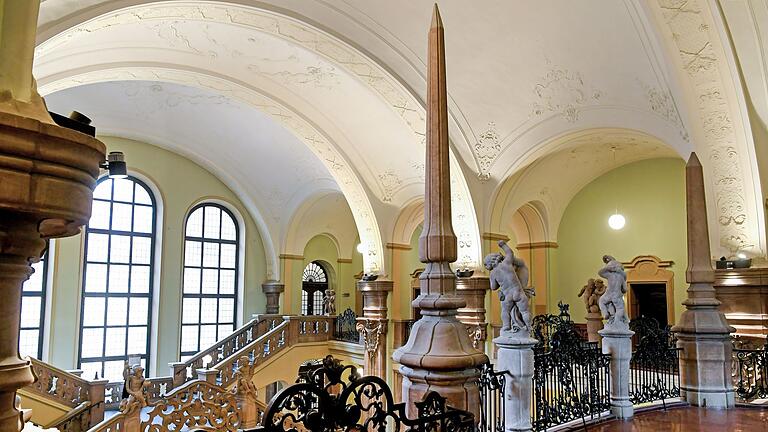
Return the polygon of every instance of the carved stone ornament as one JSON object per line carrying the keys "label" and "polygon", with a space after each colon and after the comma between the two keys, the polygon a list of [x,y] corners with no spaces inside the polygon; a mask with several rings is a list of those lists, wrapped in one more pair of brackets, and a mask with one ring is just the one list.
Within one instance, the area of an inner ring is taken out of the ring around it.
{"label": "carved stone ornament", "polygon": [[467,330],[468,334],[474,348],[479,349],[482,347],[482,342],[487,338],[487,334],[485,324],[476,324],[474,325],[468,325]]}
{"label": "carved stone ornament", "polygon": [[584,301],[587,313],[594,313],[601,312],[598,303],[601,296],[605,293],[606,289],[605,282],[601,279],[596,279],[590,278],[585,286],[583,286],[579,292],[578,296]]}
{"label": "carved stone ornament", "polygon": [[143,377],[144,368],[139,365],[129,365],[126,360],[123,374],[124,380],[123,397],[120,403],[119,409],[123,414],[128,415],[138,409],[139,410],[147,405],[145,378]]}
{"label": "carved stone ornament", "polygon": [[515,257],[513,251],[503,239],[497,243],[506,254],[494,253],[485,256],[484,264],[489,273],[491,290],[500,290],[499,297],[501,304],[502,334],[511,335],[521,333],[529,335],[531,327],[531,314],[529,304],[529,297],[535,295],[533,288],[527,288],[529,277],[529,271],[525,263],[522,259]]}
{"label": "carved stone ornament", "polygon": [[600,310],[607,322],[606,327],[611,326],[626,327],[628,330],[628,325],[629,321],[625,310],[624,295],[627,291],[626,274],[620,262],[610,255],[604,255],[602,259],[605,265],[597,273],[608,281],[607,289],[599,299],[599,306]]}
{"label": "carved stone ornament", "polygon": [[384,322],[372,320],[362,320],[357,323],[356,327],[359,333],[362,335],[366,352],[373,353],[378,350],[381,336],[384,332]]}

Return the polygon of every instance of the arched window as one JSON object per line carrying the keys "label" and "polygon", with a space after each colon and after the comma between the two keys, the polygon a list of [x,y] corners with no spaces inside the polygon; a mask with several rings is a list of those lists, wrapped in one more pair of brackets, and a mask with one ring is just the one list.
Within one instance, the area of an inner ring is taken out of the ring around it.
{"label": "arched window", "polygon": [[34,272],[24,284],[22,290],[22,299],[19,340],[19,351],[22,357],[28,356],[40,359],[42,355],[43,337],[47,288],[48,256],[47,250],[38,263],[33,264]]}
{"label": "arched window", "polygon": [[302,279],[301,315],[321,315],[323,312],[323,303],[325,296],[325,292],[329,287],[327,274],[322,265],[317,262],[313,261],[306,266],[303,272]]}
{"label": "arched window", "polygon": [[230,334],[234,331],[237,305],[239,228],[232,213],[220,204],[205,203],[192,208],[186,222],[182,305],[181,358],[183,360]]}
{"label": "arched window", "polygon": [[91,379],[96,375],[114,381],[122,380],[123,365],[128,356],[138,357],[145,369],[149,359],[149,340],[151,328],[153,265],[154,261],[156,222],[156,208],[155,199],[148,187],[136,178],[129,177],[122,179],[101,178],[94,192],[92,215],[86,230],[80,342],[78,363],[87,378]]}

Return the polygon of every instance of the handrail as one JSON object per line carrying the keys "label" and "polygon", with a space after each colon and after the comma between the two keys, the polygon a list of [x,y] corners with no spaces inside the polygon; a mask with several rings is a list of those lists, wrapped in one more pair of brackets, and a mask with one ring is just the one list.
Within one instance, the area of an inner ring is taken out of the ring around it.
{"label": "handrail", "polygon": [[34,373],[38,378],[36,382],[25,387],[23,389],[56,401],[71,408],[75,408],[81,403],[89,400],[89,391],[91,383],[87,380],[51,365],[30,357]]}
{"label": "handrail", "polygon": [[122,432],[126,430],[125,425],[126,417],[123,413],[119,413],[99,423],[87,431],[90,432]]}
{"label": "handrail", "polygon": [[52,421],[47,425],[42,427],[46,429],[51,428],[56,428],[63,432],[85,431],[89,428],[90,418],[89,414],[91,409],[91,404],[88,400],[81,403],[74,409],[65,413]]}

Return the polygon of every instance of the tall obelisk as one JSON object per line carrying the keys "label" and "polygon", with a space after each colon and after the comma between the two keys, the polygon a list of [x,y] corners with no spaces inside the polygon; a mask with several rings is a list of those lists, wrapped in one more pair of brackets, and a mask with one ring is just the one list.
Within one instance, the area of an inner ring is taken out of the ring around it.
{"label": "tall obelisk", "polygon": [[466,302],[456,294],[456,278],[449,264],[457,259],[457,240],[452,227],[451,210],[448,123],[445,59],[444,30],[437,5],[435,5],[428,39],[427,96],[427,140],[425,174],[425,216],[422,233],[419,239],[419,259],[427,265],[420,277],[420,294],[413,302],[413,306],[421,309],[422,318],[415,323],[406,344],[394,352],[393,359],[401,364],[400,372],[403,376],[403,399],[414,413],[413,403],[421,400],[426,393],[433,390],[446,397],[451,406],[476,412],[479,408],[479,394],[475,382],[479,376],[476,367],[487,361],[486,355],[474,348],[468,336],[465,325],[456,319],[457,309],[466,306]]}
{"label": "tall obelisk", "polygon": [[692,405],[722,408],[734,407],[734,390],[731,378],[731,334],[734,330],[727,322],[722,312],[717,309],[720,303],[715,297],[714,276],[711,260],[703,171],[701,164],[695,153],[692,153],[686,166],[686,200],[687,222],[688,262],[686,279],[689,284],[688,297],[682,304],[687,308],[682,314],[678,324],[672,328],[678,339],[677,346],[681,348],[680,365],[681,397]]}

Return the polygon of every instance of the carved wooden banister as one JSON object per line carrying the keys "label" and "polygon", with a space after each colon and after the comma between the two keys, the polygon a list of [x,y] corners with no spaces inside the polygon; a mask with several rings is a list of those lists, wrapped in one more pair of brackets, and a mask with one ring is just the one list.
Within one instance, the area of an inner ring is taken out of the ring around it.
{"label": "carved wooden banister", "polygon": [[126,420],[126,416],[121,413],[115,415],[110,418],[103,421],[89,429],[88,432],[128,432],[125,426]]}
{"label": "carved wooden banister", "polygon": [[90,415],[92,404],[88,401],[84,401],[72,410],[64,414],[47,425],[41,426],[46,429],[53,428],[57,429],[61,432],[79,432],[88,430],[91,425]]}
{"label": "carved wooden banister", "polygon": [[170,364],[174,387],[180,385],[196,376],[196,370],[218,363],[236,352],[283,321],[283,316],[274,314],[255,315],[253,319],[224,338],[185,361]]}
{"label": "carved wooden banister", "polygon": [[[159,400],[168,392],[174,388],[173,377],[169,376],[163,377],[153,377],[145,380],[146,397],[149,402],[153,402]],[[122,399],[123,382],[111,382],[106,385],[105,392],[105,408],[111,410],[117,409]]]}

